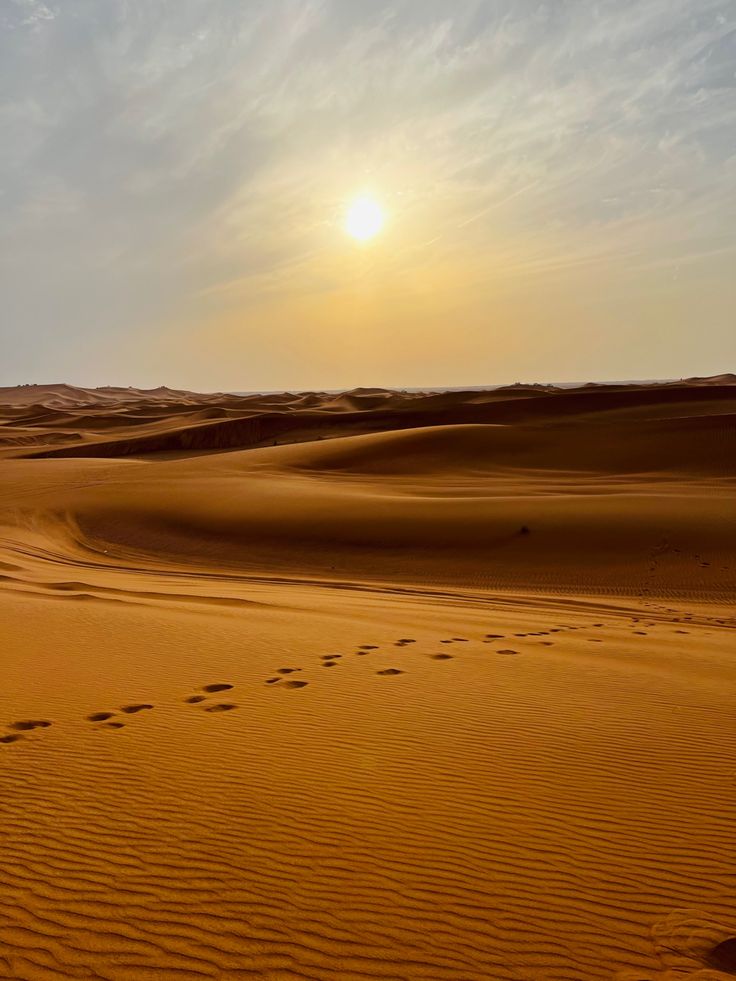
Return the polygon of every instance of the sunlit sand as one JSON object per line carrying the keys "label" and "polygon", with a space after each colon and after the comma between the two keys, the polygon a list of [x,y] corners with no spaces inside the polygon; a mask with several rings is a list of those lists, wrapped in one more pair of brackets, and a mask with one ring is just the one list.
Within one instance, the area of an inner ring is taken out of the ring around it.
{"label": "sunlit sand", "polygon": [[457,981],[664,981],[726,978],[731,963],[734,729],[733,658],[736,621],[736,384],[728,376],[708,384],[405,394],[384,390],[327,394],[237,397],[50,386],[0,390],[0,616],[3,627],[0,757],[0,977],[27,979],[100,978],[446,979]]}

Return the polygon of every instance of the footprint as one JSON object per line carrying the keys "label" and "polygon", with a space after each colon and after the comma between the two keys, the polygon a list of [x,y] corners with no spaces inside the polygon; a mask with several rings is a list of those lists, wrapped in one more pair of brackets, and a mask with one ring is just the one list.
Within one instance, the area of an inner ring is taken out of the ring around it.
{"label": "footprint", "polygon": [[289,675],[287,674],[298,672],[302,670],[301,668],[281,668],[277,669],[277,673],[283,675]]}
{"label": "footprint", "polygon": [[502,639],[503,639],[504,635],[494,634],[487,634],[485,636],[487,640]]}
{"label": "footprint", "polygon": [[309,682],[303,681],[295,680],[291,680],[284,683],[284,687],[295,689],[299,689],[307,686]]}
{"label": "footprint", "polygon": [[399,675],[404,673],[401,669],[389,668],[377,672],[378,675],[387,676],[394,676]]}
{"label": "footprint", "polygon": [[453,655],[442,653],[431,655],[431,658],[435,660],[446,660],[453,659]]}
{"label": "footprint", "polygon": [[136,714],[142,711],[147,710],[151,710],[155,707],[153,705],[145,703],[135,704],[125,706],[121,708],[121,711],[126,714]]}
{"label": "footprint", "polygon": [[39,728],[46,728],[52,726],[51,722],[44,720],[22,720],[11,724],[9,728],[19,731],[30,731]]}
{"label": "footprint", "polygon": [[202,702],[206,700],[205,695],[193,695],[186,698],[185,702],[189,704],[197,704]]}
{"label": "footprint", "polygon": [[124,728],[125,724],[121,722],[117,722],[113,721],[114,722],[108,722],[105,724],[107,728],[118,729]]}
{"label": "footprint", "polygon": [[341,654],[329,654],[327,655],[322,655],[322,660],[327,661],[341,659],[343,655]]}
{"label": "footprint", "polygon": [[24,738],[18,734],[12,734],[0,737],[0,744],[10,744],[18,741]]}
{"label": "footprint", "polygon": [[459,637],[455,637],[451,639],[455,642],[468,642],[470,641],[466,638]]}
{"label": "footprint", "polygon": [[723,971],[730,974],[736,974],[736,938],[731,937],[717,944],[709,953],[706,958],[706,963],[717,970]]}
{"label": "footprint", "polygon": [[503,655],[514,655],[518,654],[518,651],[511,649],[499,649],[496,653]]}
{"label": "footprint", "polygon": [[216,683],[203,686],[202,690],[208,693],[216,693],[231,690],[235,687],[231,684],[225,683]]}
{"label": "footprint", "polygon": [[204,711],[211,712],[221,712],[230,711],[236,709],[237,705],[230,703],[218,703],[207,707]]}
{"label": "footprint", "polygon": [[114,717],[114,713],[110,712],[98,712],[87,716],[87,721],[94,722],[104,722]]}
{"label": "footprint", "polygon": [[377,645],[363,645],[358,648],[361,651],[365,651],[365,652],[378,649]]}
{"label": "footprint", "polygon": [[278,683],[284,680],[280,677],[276,677],[274,678],[267,679],[265,683],[270,685]]}
{"label": "footprint", "polygon": [[335,661],[325,661],[321,666],[325,668],[331,668],[337,666],[337,662]]}
{"label": "footprint", "polygon": [[697,910],[681,909],[673,912],[669,916],[653,925],[651,932],[655,950],[664,970],[684,979],[689,976],[699,977],[703,966],[730,974],[736,973],[736,939],[726,927],[712,920]]}

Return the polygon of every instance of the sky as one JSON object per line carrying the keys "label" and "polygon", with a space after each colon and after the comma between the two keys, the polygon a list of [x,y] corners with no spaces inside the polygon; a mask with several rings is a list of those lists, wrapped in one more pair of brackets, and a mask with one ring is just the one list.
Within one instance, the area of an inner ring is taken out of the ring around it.
{"label": "sky", "polygon": [[[479,385],[522,381],[681,377],[736,369],[736,0],[91,0],[0,0],[0,385],[55,382],[175,387],[204,391]],[[359,243],[344,232],[345,210],[361,194],[371,194],[385,212],[385,227],[374,239]]]}

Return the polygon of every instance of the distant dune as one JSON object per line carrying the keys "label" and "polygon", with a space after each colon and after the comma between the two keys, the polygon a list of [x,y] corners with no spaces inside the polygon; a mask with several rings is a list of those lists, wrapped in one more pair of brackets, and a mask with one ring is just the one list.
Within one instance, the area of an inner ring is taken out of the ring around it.
{"label": "distant dune", "polygon": [[407,394],[380,389],[359,389],[340,394],[309,393],[253,396],[200,395],[163,388],[147,391],[128,389],[76,389],[66,385],[34,386],[0,390],[0,448],[51,456],[94,456],[105,457],[242,448],[357,434],[443,425],[492,424],[563,424],[576,417],[591,425],[616,418],[642,421],[736,412],[736,385],[729,374],[714,379],[648,386],[583,386],[577,389],[562,389],[545,386],[514,386],[499,389]]}

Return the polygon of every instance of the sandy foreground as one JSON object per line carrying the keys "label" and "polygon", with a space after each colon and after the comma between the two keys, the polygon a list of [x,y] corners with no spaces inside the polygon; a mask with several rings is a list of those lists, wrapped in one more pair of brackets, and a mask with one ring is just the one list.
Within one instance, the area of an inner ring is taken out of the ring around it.
{"label": "sandy foreground", "polygon": [[734,878],[736,847],[736,388],[727,381],[562,394],[550,391],[403,397],[379,391],[263,399],[46,387],[0,391],[0,626],[0,978],[125,980],[217,978],[476,981],[716,981],[736,974]]}

